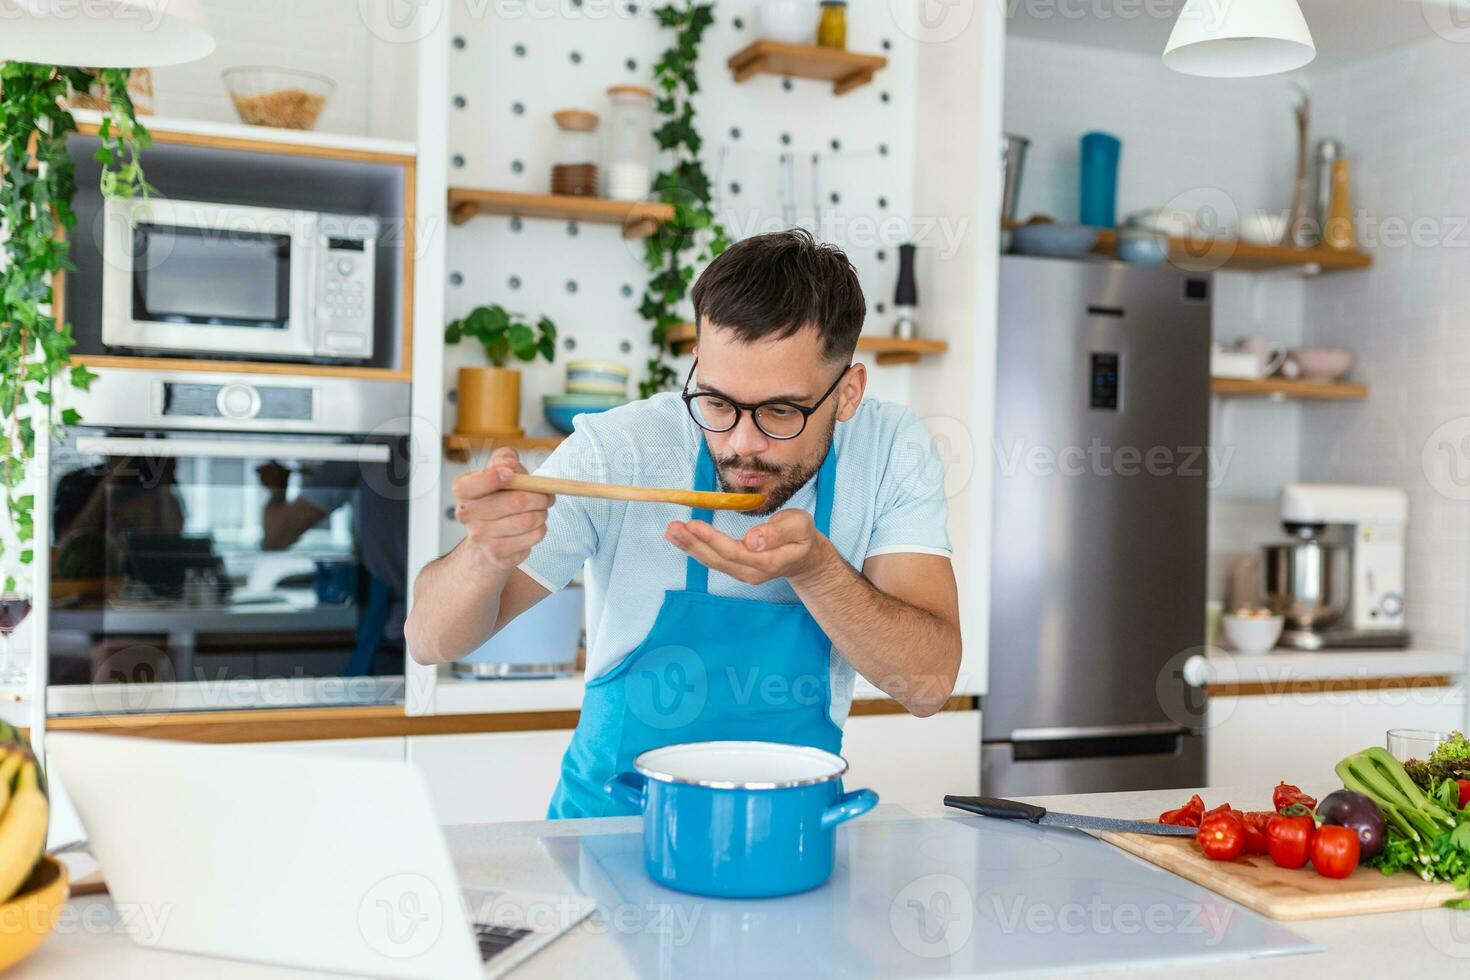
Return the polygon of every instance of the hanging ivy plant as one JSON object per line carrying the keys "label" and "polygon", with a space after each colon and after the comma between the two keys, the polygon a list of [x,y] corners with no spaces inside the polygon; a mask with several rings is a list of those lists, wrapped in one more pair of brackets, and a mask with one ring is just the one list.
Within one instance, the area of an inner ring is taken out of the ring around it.
{"label": "hanging ivy plant", "polygon": [[647,363],[647,376],[639,385],[643,398],[673,386],[678,379],[668,360],[672,355],[667,331],[685,321],[682,307],[695,273],[694,263],[715,257],[729,244],[725,231],[713,219],[710,209],[710,183],[700,160],[701,139],[695,124],[693,98],[699,90],[696,66],[704,33],[713,22],[714,3],[674,0],[654,10],[660,26],[673,32],[673,42],[655,64],[657,126],[654,135],[660,149],[666,152],[672,166],[657,175],[653,187],[660,200],[674,207],[674,218],[645,239],[645,261],[652,274],[640,305],[640,314],[650,322],[654,353]]}
{"label": "hanging ivy plant", "polygon": [[[147,190],[137,153],[150,143],[145,129],[138,123],[127,89],[129,69],[90,70],[10,61],[0,64],[0,234],[4,239],[4,267],[0,271],[0,471],[11,528],[20,547],[19,562],[29,564],[33,553],[33,495],[19,493],[35,451],[36,423],[41,416],[64,427],[80,420],[72,408],[53,415],[54,382],[63,376],[72,386],[85,390],[96,376],[83,366],[70,364],[73,340],[69,326],[52,315],[54,274],[70,267],[66,234],[77,222],[71,205],[76,190],[74,166],[66,150],[67,137],[77,126],[61,101],[73,92],[85,92],[97,82],[110,105],[100,127],[101,144],[94,156],[103,166],[101,190],[111,196],[128,196]],[[4,592],[16,590],[14,574],[4,575]],[[0,536],[0,556],[6,541]]]}

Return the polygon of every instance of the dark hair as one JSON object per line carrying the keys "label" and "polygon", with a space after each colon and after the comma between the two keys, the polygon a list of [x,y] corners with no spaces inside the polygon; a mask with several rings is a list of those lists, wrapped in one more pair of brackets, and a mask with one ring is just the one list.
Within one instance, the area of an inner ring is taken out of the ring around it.
{"label": "dark hair", "polygon": [[867,309],[856,272],[844,253],[835,246],[818,243],[806,229],[796,229],[754,236],[735,243],[714,259],[699,277],[692,290],[697,330],[709,326],[733,330],[744,343],[763,338],[783,339],[811,326],[820,333],[823,356],[830,360],[852,359]]}

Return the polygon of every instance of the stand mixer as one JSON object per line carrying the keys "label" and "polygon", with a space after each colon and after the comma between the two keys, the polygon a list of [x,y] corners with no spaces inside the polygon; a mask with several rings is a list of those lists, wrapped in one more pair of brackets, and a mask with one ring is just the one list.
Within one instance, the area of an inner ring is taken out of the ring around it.
{"label": "stand mixer", "polygon": [[1264,587],[1268,606],[1285,617],[1285,627],[1279,645],[1300,650],[1365,647],[1396,648],[1407,646],[1410,637],[1404,626],[1404,543],[1407,514],[1407,495],[1397,488],[1327,484],[1289,484],[1282,488],[1280,503],[1281,521],[1291,541],[1263,546]]}

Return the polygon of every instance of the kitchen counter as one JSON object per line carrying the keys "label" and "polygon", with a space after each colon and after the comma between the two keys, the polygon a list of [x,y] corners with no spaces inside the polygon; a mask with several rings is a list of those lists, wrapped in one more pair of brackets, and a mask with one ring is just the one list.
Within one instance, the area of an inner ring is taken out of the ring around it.
{"label": "kitchen counter", "polygon": [[[1304,974],[1343,977],[1439,976],[1460,975],[1470,963],[1470,914],[1439,909],[1286,923],[1292,932],[1326,948],[1324,952],[1252,960],[1249,976],[1297,980]],[[205,971],[221,980],[331,976],[141,949],[125,937],[120,915],[105,896],[87,896],[70,902],[60,927],[34,955],[8,975],[18,980],[108,977],[119,979],[184,980]],[[453,826],[445,830],[463,883],[556,893],[573,889],[545,840],[637,831],[638,818],[616,819],[514,824]],[[600,927],[584,923],[533,958],[512,975],[520,980],[574,976],[637,977],[604,919]],[[1133,818],[1155,814],[1186,799],[1190,790],[1160,791],[1043,798],[1036,800],[1056,810]],[[1201,790],[1207,802],[1228,801],[1246,807],[1266,806],[1268,789],[1265,779],[1256,787]],[[882,805],[864,821],[955,817],[936,801],[932,806],[906,808]],[[1239,960],[1188,965],[1189,977],[1239,978],[1244,965]],[[739,944],[759,942],[758,935],[741,930],[724,937],[732,957],[740,956]],[[1143,976],[1177,977],[1178,966],[1138,972]],[[928,971],[952,975],[943,960],[927,960]],[[1334,788],[1326,782],[1306,789],[1320,794]],[[1123,974],[1082,972],[1084,976],[1119,976]]]}
{"label": "kitchen counter", "polygon": [[1278,650],[1263,655],[1239,654],[1211,647],[1207,655],[1195,655],[1184,663],[1184,679],[1194,685],[1207,685],[1211,696],[1226,696],[1253,693],[1289,693],[1292,686],[1330,686],[1343,689],[1367,689],[1400,686],[1446,686],[1459,682],[1467,670],[1465,654],[1418,648],[1387,650],[1334,650],[1311,652]]}

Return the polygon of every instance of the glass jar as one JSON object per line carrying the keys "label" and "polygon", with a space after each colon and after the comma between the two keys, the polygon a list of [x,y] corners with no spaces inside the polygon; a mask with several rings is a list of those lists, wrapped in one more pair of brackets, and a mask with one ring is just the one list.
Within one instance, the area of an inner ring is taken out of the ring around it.
{"label": "glass jar", "polygon": [[653,93],[649,88],[635,85],[616,85],[607,90],[611,105],[606,145],[605,196],[616,200],[633,201],[645,199],[651,191],[653,144]]}
{"label": "glass jar", "polygon": [[821,14],[817,31],[817,45],[823,47],[844,50],[846,46],[846,0],[821,0]]}
{"label": "glass jar", "polygon": [[598,115],[587,110],[568,109],[555,112],[553,116],[559,131],[551,175],[552,194],[595,197],[598,192],[598,143],[596,131],[599,123]]}

